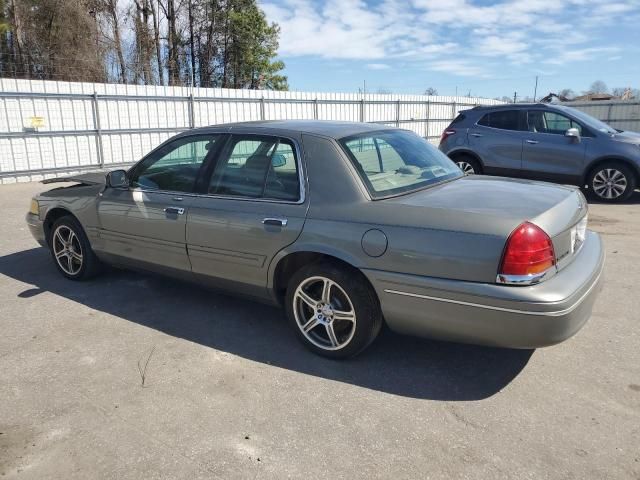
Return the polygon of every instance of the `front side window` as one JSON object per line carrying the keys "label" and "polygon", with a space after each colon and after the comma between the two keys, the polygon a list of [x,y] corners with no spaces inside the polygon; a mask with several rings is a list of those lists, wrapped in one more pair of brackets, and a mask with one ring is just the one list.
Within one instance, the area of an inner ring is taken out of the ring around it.
{"label": "front side window", "polygon": [[478,121],[478,125],[480,125],[498,129],[507,130],[520,131],[525,130],[524,126],[523,115],[520,110],[503,110],[501,111],[490,112],[486,114]]}
{"label": "front side window", "polygon": [[199,135],[179,138],[172,142],[168,143],[148,156],[134,168],[130,176],[130,186],[139,188],[180,192],[193,192],[198,174],[205,159],[220,137],[219,135]]}
{"label": "front side window", "polygon": [[276,137],[250,136],[244,136],[238,135],[233,137],[226,155],[222,156],[216,166],[208,190],[210,194],[289,201],[297,201],[300,197],[298,166],[294,145],[290,140]]}
{"label": "front side window", "polygon": [[563,115],[559,114],[555,112],[538,110],[533,110],[528,112],[528,120],[529,130],[533,132],[564,135],[567,130],[571,128],[577,128],[582,135],[582,128],[580,124]]}
{"label": "front side window", "polygon": [[445,155],[425,140],[411,132],[400,130],[369,133],[345,138],[339,141],[355,166],[373,198],[379,198],[404,193],[462,176],[460,169]]}

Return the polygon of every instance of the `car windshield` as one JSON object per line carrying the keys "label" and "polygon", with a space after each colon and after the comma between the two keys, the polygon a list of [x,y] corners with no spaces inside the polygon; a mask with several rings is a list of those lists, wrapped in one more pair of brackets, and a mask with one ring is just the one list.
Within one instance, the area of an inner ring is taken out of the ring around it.
{"label": "car windshield", "polygon": [[600,131],[604,133],[613,134],[619,133],[613,128],[605,123],[575,108],[571,108],[566,111],[576,117],[588,126],[592,128]]}
{"label": "car windshield", "polygon": [[339,141],[353,162],[373,198],[380,198],[407,192],[462,176],[460,169],[445,155],[424,139],[411,132],[402,130],[393,130],[389,131],[371,132],[345,138]]}

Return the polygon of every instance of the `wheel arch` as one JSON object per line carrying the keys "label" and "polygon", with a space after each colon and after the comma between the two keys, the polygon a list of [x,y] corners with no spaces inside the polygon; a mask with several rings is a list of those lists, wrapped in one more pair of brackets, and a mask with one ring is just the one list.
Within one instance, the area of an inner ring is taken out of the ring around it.
{"label": "wheel arch", "polygon": [[71,211],[66,208],[60,206],[56,206],[48,209],[43,222],[43,227],[45,235],[46,242],[48,243],[49,241],[51,229],[54,223],[60,218],[66,216],[70,216],[80,223],[82,225],[79,220]]}
{"label": "wheel arch", "polygon": [[340,252],[319,245],[315,246],[308,246],[280,252],[271,263],[268,278],[268,288],[272,296],[277,303],[282,304],[286,291],[289,278],[298,270],[309,263],[315,263],[324,261],[336,264],[353,271],[367,282],[375,293],[375,290],[366,276],[358,267],[358,263],[357,259],[348,254]]}
{"label": "wheel arch", "polygon": [[477,161],[480,165],[484,172],[485,165],[483,161],[478,154],[472,151],[465,148],[461,148],[450,152],[447,155],[450,159],[454,161],[458,158],[463,156],[467,156],[471,157]]}
{"label": "wheel arch", "polygon": [[620,163],[630,168],[635,175],[636,185],[640,184],[640,168],[627,158],[626,157],[611,155],[600,157],[590,162],[584,172],[582,179],[581,186],[586,185],[589,177],[594,170],[595,169],[605,163],[610,162]]}

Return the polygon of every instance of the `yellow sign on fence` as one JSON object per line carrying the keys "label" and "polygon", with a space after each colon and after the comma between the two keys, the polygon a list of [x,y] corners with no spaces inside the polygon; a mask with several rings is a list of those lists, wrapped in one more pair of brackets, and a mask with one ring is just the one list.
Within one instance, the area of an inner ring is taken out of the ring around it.
{"label": "yellow sign on fence", "polygon": [[44,117],[40,116],[33,116],[31,117],[30,118],[30,123],[31,127],[35,128],[39,128],[44,126],[45,125],[45,121]]}

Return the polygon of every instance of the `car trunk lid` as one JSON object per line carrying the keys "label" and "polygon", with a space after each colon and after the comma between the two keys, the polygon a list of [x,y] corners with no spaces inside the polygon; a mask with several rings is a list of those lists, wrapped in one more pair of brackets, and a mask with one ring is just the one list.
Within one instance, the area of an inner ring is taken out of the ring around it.
{"label": "car trunk lid", "polygon": [[587,204],[579,188],[526,180],[484,176],[467,176],[462,178],[410,194],[391,198],[382,201],[390,206],[402,206],[398,219],[411,226],[501,237],[503,247],[512,231],[527,220],[541,228],[552,238],[558,269],[567,266],[578,250],[586,228]]}

